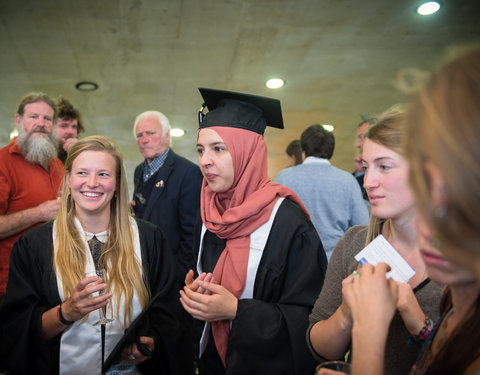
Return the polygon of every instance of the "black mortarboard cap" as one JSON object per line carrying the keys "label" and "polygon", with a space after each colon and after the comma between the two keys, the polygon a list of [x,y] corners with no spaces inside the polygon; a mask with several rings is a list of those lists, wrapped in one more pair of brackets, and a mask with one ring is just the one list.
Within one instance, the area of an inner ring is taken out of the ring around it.
{"label": "black mortarboard cap", "polygon": [[[214,126],[220,126],[246,129],[263,135],[266,126],[269,126],[284,129],[280,101],[275,99],[247,94],[206,88],[198,88],[204,100],[204,103],[199,114],[199,127],[202,128]],[[206,106],[210,112],[203,116],[203,110]]]}

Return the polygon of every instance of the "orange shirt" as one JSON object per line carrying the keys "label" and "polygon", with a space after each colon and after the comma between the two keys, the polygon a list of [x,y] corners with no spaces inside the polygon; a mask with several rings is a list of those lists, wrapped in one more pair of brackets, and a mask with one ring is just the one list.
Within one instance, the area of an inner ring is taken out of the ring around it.
{"label": "orange shirt", "polygon": [[[39,165],[31,163],[25,160],[14,138],[9,144],[0,150],[0,215],[7,214],[38,206],[44,201],[56,199],[58,191],[60,187],[64,173],[64,169],[60,160],[56,158],[50,162],[48,171]],[[6,286],[8,278],[9,258],[14,242],[31,227],[9,237],[0,240],[0,296],[5,294]]]}

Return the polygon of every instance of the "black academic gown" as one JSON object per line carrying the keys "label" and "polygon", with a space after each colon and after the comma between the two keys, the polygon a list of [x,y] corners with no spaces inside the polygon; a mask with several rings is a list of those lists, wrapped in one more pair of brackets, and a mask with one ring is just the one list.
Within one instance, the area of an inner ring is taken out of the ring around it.
{"label": "black academic gown", "polygon": [[[0,309],[0,353],[2,361],[13,374],[59,374],[59,354],[61,334],[49,340],[43,340],[41,332],[41,317],[44,312],[61,303],[58,291],[57,282],[52,266],[53,249],[52,234],[53,221],[26,232],[15,244],[11,252],[9,277],[6,294]],[[162,234],[155,226],[142,220],[137,220],[139,232],[143,266],[152,295],[160,294],[158,300],[152,307],[151,313],[139,329],[138,335],[153,336],[158,339],[153,358],[144,362],[139,369],[146,374],[192,374],[192,351],[184,320],[185,316],[179,303],[178,291],[176,287],[175,266],[172,252],[167,248]]]}
{"label": "black academic gown", "polygon": [[[255,374],[298,375],[313,374],[315,362],[307,346],[305,337],[308,324],[308,316],[321,289],[326,271],[327,261],[323,246],[313,225],[304,212],[292,201],[285,199],[280,206],[272,226],[255,278],[253,299],[242,299],[238,301],[238,308],[236,316],[232,323],[227,350],[225,371],[216,350],[211,332],[207,349],[200,362],[201,373],[205,375],[228,374]],[[225,246],[225,241],[207,231],[204,238],[204,249],[202,259],[203,271],[212,272],[217,261]],[[195,252],[198,257],[201,223],[197,223]],[[204,322],[197,321],[197,335],[203,327]]]}

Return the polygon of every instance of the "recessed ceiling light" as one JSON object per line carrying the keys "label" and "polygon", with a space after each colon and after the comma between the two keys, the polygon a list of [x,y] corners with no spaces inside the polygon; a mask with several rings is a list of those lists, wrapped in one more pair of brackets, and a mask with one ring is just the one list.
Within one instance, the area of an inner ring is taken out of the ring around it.
{"label": "recessed ceiling light", "polygon": [[267,87],[273,89],[274,89],[282,87],[285,83],[282,79],[276,78],[268,80],[265,84],[266,86]]}
{"label": "recessed ceiling light", "polygon": [[12,139],[17,136],[19,135],[17,134],[19,134],[17,129],[14,129],[10,134],[10,139]]}
{"label": "recessed ceiling light", "polygon": [[185,133],[186,132],[182,129],[178,128],[172,128],[170,132],[171,136],[178,137],[180,137],[184,135]]}
{"label": "recessed ceiling light", "polygon": [[332,132],[334,130],[334,126],[329,124],[323,124],[321,125],[325,128],[324,129],[330,132]]}
{"label": "recessed ceiling light", "polygon": [[423,15],[430,15],[436,12],[440,9],[440,4],[437,2],[427,2],[423,4],[417,9],[418,14]]}
{"label": "recessed ceiling light", "polygon": [[83,81],[78,83],[74,86],[80,91],[84,91],[86,92],[90,91],[94,91],[98,89],[98,84],[97,84],[93,82]]}

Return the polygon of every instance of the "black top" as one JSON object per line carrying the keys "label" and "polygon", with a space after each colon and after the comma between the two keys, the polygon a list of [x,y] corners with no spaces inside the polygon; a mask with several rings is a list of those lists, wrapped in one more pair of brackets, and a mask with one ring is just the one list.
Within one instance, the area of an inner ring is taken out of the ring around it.
{"label": "black top", "polygon": [[58,150],[57,156],[63,164],[65,164],[66,159],[68,155],[68,153],[60,146]]}
{"label": "black top", "polygon": [[[160,228],[169,246],[172,250],[177,264],[177,274],[178,284],[183,287],[186,273],[195,266],[192,249],[194,228],[197,215],[199,214],[201,189],[203,177],[199,167],[185,158],[177,155],[171,148],[162,167],[149,179],[154,185],[144,207],[138,202],[134,209],[137,216],[137,209],[142,209],[141,218],[154,224]],[[143,181],[144,162],[135,167],[134,180],[135,190],[133,196],[138,199],[137,194]]]}
{"label": "black top", "polygon": [[[216,350],[211,332],[207,349],[200,362],[201,374],[215,375],[220,374],[236,375],[253,374],[298,375],[313,374],[315,363],[306,344],[305,335],[308,324],[308,316],[321,289],[326,271],[327,261],[321,242],[315,229],[305,213],[292,201],[285,199],[278,209],[255,276],[253,299],[239,299],[236,316],[232,323],[227,350],[225,371]],[[202,264],[204,272],[212,272],[219,257],[225,247],[225,240],[219,238],[208,230],[204,237],[204,249],[202,257]],[[197,224],[195,240],[195,251],[198,255],[201,221]],[[197,321],[198,335],[203,327],[204,322]]]}
{"label": "black top", "polygon": [[[58,374],[59,370],[60,334],[49,340],[43,340],[41,330],[42,313],[61,303],[58,291],[56,276],[53,270],[53,248],[52,233],[53,221],[31,230],[19,238],[13,247],[10,259],[10,270],[7,290],[0,309],[0,354],[3,365],[14,374]],[[185,314],[179,303],[178,292],[175,282],[174,260],[162,234],[153,224],[137,219],[144,272],[152,296],[157,296],[154,306],[150,306],[150,314],[136,332],[138,336],[154,336],[157,341],[153,357],[140,365],[140,371],[145,374],[158,373],[159,368],[165,369],[166,373],[180,375],[192,374],[192,348],[188,338],[190,334],[185,323]]]}
{"label": "black top", "polygon": [[[133,207],[136,217],[141,218],[147,220],[144,215],[146,208],[149,203],[150,196],[155,185],[159,183],[160,179],[157,178],[157,174],[158,175],[161,168],[146,181],[143,180],[143,168],[142,171],[142,175],[139,177],[138,182],[135,183],[135,190],[133,199],[135,200],[135,206]],[[142,169],[144,164],[141,164]]]}

